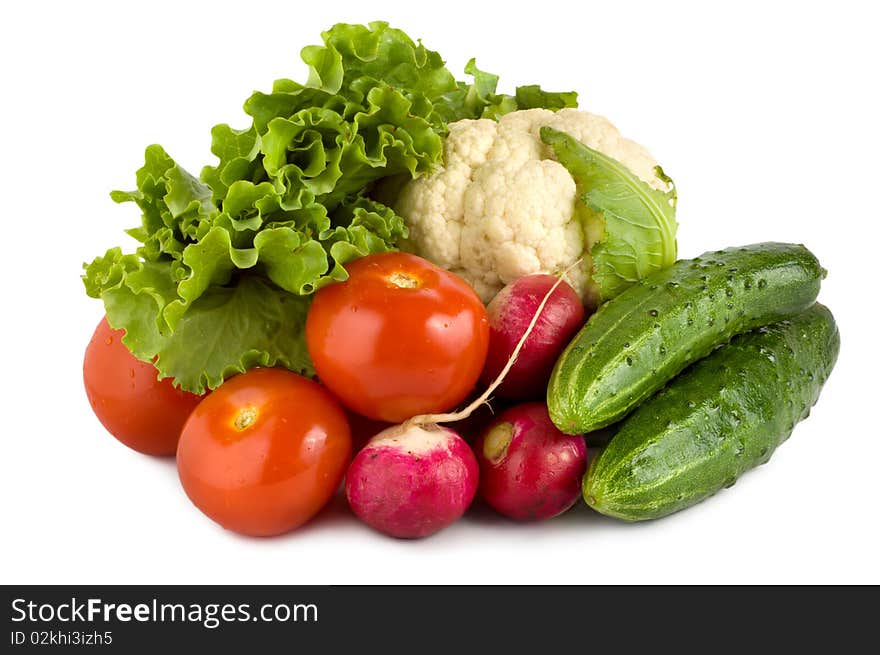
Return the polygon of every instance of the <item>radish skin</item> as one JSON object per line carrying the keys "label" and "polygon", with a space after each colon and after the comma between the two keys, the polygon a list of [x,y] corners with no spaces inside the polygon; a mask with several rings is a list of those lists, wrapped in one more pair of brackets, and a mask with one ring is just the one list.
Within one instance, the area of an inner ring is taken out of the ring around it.
{"label": "radish skin", "polygon": [[446,527],[461,517],[470,505],[477,491],[479,468],[475,456],[465,441],[455,431],[439,426],[401,425],[387,429],[373,437],[354,459],[346,476],[346,495],[351,508],[357,517],[381,533],[398,538],[418,538],[428,536]]}
{"label": "radish skin", "polygon": [[581,481],[587,469],[587,452],[584,437],[565,435],[552,424],[545,403],[535,402],[517,405],[505,411],[485,429],[475,443],[475,449],[480,468],[480,496],[496,511],[514,520],[529,521],[548,519],[565,512],[581,497]]}
{"label": "radish skin", "polygon": [[[498,396],[510,400],[538,399],[544,395],[554,364],[565,347],[585,321],[585,309],[580,299],[571,286],[563,282],[550,294],[545,306],[512,367],[496,391]],[[508,361],[536,312],[538,306],[557,281],[556,276],[539,274],[522,277],[504,287],[487,306],[490,325],[489,350],[480,381],[486,385],[495,380]]]}

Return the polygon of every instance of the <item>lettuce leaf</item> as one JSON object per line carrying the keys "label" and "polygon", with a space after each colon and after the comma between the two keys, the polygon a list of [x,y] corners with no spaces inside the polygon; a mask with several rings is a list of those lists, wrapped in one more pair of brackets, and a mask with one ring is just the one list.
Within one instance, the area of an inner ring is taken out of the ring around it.
{"label": "lettuce leaf", "polygon": [[669,192],[662,192],[649,186],[618,161],[586,146],[563,132],[545,126],[541,130],[541,139],[552,148],[559,162],[570,172],[576,183],[583,219],[588,222],[598,223],[598,229],[587,225],[585,232],[602,234],[590,250],[592,261],[592,281],[597,286],[601,301],[612,298],[629,286],[653,272],[671,265],[677,258],[676,223],[675,216],[676,194],[671,179],[658,169],[658,175],[671,186]]}
{"label": "lettuce leaf", "polygon": [[343,264],[367,254],[391,250],[407,230],[401,218],[383,204],[357,195],[344,198],[331,215],[321,203],[288,212],[281,207],[281,197],[273,184],[237,181],[228,186],[221,211],[212,204],[210,190],[171,160],[158,146],[149,146],[144,167],[138,171],[139,188],[132,192],[113,192],[114,200],[136,202],[142,210],[141,226],[129,232],[144,243],[133,255],[114,247],[85,266],[84,281],[88,295],[103,300],[110,325],[126,331],[123,342],[137,358],[155,363],[161,377],[170,377],[182,388],[198,394],[217,386],[228,376],[256,365],[281,365],[310,375],[312,371],[302,338],[309,294],[328,284],[348,278]]}
{"label": "lettuce leaf", "polygon": [[[196,393],[215,388],[230,376],[256,366],[283,366],[306,375],[314,374],[305,345],[304,328],[310,297],[287,293],[258,276],[245,276],[235,286],[212,286],[191,305],[172,331],[150,318],[159,316],[158,308],[174,297],[174,286],[168,263],[139,262],[129,275],[117,277],[117,284],[105,289],[102,294],[109,324],[114,328],[126,330],[122,341],[137,358],[154,363],[162,377],[171,377],[178,386]],[[90,266],[126,267],[125,256],[116,249]]]}
{"label": "lettuce leaf", "polygon": [[478,70],[473,59],[464,70],[474,81],[458,82],[438,54],[383,21],[365,25],[338,24],[322,34],[323,44],[304,47],[300,55],[309,68],[306,83],[277,79],[269,93],[256,92],[243,104],[252,124],[240,130],[221,123],[211,130],[211,151],[218,159],[197,177],[184,170],[159,145],[149,145],[133,191],[113,191],[113,201],[136,203],[141,211],[140,225],[127,231],[141,244],[132,255],[114,247],[84,266],[83,281],[88,295],[103,300],[110,325],[126,331],[123,341],[139,359],[155,362],[160,377],[171,377],[176,385],[198,394],[219,385],[227,376],[256,365],[281,365],[311,375],[311,367],[303,341],[304,318],[312,293],[329,284],[347,279],[345,264],[367,254],[392,250],[407,233],[403,219],[369,195],[376,182],[388,178],[411,179],[431,172],[440,162],[448,122],[464,118],[497,117],[516,108],[576,106],[575,93],[548,93],[535,86],[519,87],[513,97],[496,93],[498,76]]}

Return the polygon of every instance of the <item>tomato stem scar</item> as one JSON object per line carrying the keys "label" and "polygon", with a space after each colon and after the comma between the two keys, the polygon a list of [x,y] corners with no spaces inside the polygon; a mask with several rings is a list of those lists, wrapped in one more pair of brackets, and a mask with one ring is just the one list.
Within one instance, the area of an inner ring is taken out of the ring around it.
{"label": "tomato stem scar", "polygon": [[244,430],[254,423],[258,415],[257,410],[253,407],[245,407],[239,411],[234,421],[234,427],[239,430]]}
{"label": "tomato stem scar", "polygon": [[419,285],[419,281],[415,278],[400,272],[395,272],[388,276],[388,281],[392,284],[400,288],[417,288]]}

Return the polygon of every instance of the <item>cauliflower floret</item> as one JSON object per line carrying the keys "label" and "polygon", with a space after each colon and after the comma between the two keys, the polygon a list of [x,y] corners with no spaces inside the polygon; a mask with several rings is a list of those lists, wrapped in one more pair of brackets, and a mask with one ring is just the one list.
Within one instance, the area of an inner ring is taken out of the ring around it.
{"label": "cauliflower floret", "polygon": [[[554,159],[553,151],[540,140],[540,127],[547,126],[563,131],[590,147],[619,161],[652,187],[666,191],[667,184],[655,174],[656,162],[643,147],[623,137],[606,118],[570,108],[554,112],[543,109],[513,111],[497,121],[486,119],[451,122],[444,146],[444,165],[431,175],[405,184],[393,208],[406,220],[410,234],[402,247],[460,275],[471,284],[486,303],[506,284],[521,276],[536,273],[559,273],[585,254],[600,235],[585,235],[575,214],[576,184],[567,170]],[[568,276],[581,297],[588,295],[588,260]]]}
{"label": "cauliflower floret", "polygon": [[[575,197],[575,183],[563,166],[551,160],[527,159],[515,167],[504,161],[493,161],[479,168],[465,192],[463,220],[461,231],[459,265],[452,269],[470,282],[484,301],[488,300],[508,282],[524,275],[544,270],[555,270],[576,260],[583,251],[583,238],[578,222],[570,220]],[[585,281],[580,274],[575,281],[580,287]]]}

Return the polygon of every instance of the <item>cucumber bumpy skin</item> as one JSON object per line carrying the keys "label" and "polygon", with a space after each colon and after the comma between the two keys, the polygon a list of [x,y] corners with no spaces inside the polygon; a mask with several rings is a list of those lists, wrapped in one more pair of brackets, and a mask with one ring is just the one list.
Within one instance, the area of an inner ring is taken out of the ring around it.
{"label": "cucumber bumpy skin", "polygon": [[790,435],[796,423],[807,417],[836,361],[840,343],[838,330],[830,310],[818,304],[795,317],[734,338],[730,343],[691,367],[626,419],[617,434],[593,462],[584,478],[583,495],[588,504],[602,514],[630,521],[658,518],[688,507],[733,484],[742,473],[766,461]]}
{"label": "cucumber bumpy skin", "polygon": [[652,274],[603,305],[590,319],[564,350],[554,368],[548,387],[547,401],[550,417],[560,430],[571,435],[589,432],[616,422],[692,363],[738,334],[803,311],[815,301],[825,272],[814,255],[801,244],[765,243],[706,253],[692,260],[680,260],[671,267]]}

